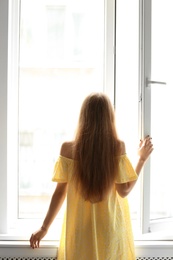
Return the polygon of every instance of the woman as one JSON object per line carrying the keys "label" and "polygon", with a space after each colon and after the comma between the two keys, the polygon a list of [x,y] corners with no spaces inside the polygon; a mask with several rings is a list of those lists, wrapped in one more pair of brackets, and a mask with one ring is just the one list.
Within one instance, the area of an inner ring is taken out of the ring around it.
{"label": "woman", "polygon": [[39,247],[40,240],[44,237],[58,212],[67,194],[67,203],[66,210],[58,254],[58,260],[135,260],[134,244],[127,198],[127,196],[134,186],[138,178],[138,176],[144,164],[153,150],[153,146],[151,142],[151,138],[148,136],[140,143],[138,151],[138,161],[134,170],[126,154],[125,145],[118,137],[115,125],[115,121],[114,110],[108,97],[102,93],[95,93],[88,96],[84,101],[81,110],[75,140],[70,142],[63,143],[58,160],[55,166],[53,180],[58,183],[52,197],[48,211],[41,228],[31,235],[30,242],[31,247],[35,248]]}

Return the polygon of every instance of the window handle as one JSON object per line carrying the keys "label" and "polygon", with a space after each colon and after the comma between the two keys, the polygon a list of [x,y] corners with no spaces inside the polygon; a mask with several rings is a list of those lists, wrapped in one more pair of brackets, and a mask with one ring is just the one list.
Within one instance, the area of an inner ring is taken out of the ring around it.
{"label": "window handle", "polygon": [[156,81],[150,80],[147,78],[146,82],[146,86],[149,87],[149,85],[153,84],[157,84],[166,85],[166,82]]}

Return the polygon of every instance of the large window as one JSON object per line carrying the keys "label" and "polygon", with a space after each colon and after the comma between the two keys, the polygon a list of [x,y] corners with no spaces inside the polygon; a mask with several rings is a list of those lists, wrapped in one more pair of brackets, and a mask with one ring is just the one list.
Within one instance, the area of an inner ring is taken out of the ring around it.
{"label": "large window", "polygon": [[158,228],[158,223],[162,223],[164,231],[168,230],[172,234],[172,227],[171,223],[173,218],[173,208],[171,204],[171,200],[173,193],[171,185],[173,177],[172,178],[171,163],[172,158],[171,153],[171,148],[173,143],[172,138],[173,127],[171,121],[173,106],[173,102],[171,101],[173,93],[173,48],[172,50],[173,42],[173,37],[171,30],[173,22],[173,18],[172,14],[173,10],[173,2],[170,0],[162,1],[164,0],[155,1],[157,0],[152,0],[151,11],[151,76],[148,83],[148,88],[150,88],[151,102],[151,131],[156,147],[151,162],[151,174],[150,197],[150,224],[151,232]]}
{"label": "large window", "polygon": [[[3,109],[3,115],[8,121],[2,137],[3,145],[7,151],[7,155],[5,165],[10,165],[4,171],[2,179],[6,180],[5,188],[0,191],[5,195],[1,210],[3,222],[0,223],[1,233],[8,233],[14,231],[14,235],[30,236],[26,234],[33,231],[27,229],[32,222],[32,230],[40,225],[49,205],[50,197],[55,186],[51,181],[54,165],[58,157],[62,142],[73,138],[82,101],[89,93],[97,91],[106,92],[114,101],[114,47],[115,5],[114,1],[97,0],[91,1],[39,0],[16,0],[8,2],[4,1],[6,20],[6,30],[0,31],[3,35],[7,30],[6,41],[8,40],[8,47],[4,53],[4,59],[9,62],[6,72],[8,80],[8,90],[7,83],[3,86],[5,102]],[[58,225],[58,231],[54,232],[54,228],[51,229],[54,237],[50,231],[50,238],[57,238],[62,226]],[[61,221],[61,212],[56,221]]]}
{"label": "large window", "polygon": [[[73,138],[82,100],[89,93],[95,91],[107,92],[116,108],[116,120],[120,138],[125,141],[128,155],[134,165],[139,139],[150,133],[152,137],[155,149],[150,159],[145,166],[142,172],[137,185],[129,197],[132,218],[135,232],[137,227],[141,234],[164,230],[166,235],[172,231],[173,210],[170,201],[172,195],[171,155],[170,148],[172,144],[171,136],[172,130],[171,118],[172,104],[171,100],[173,83],[172,75],[173,63],[173,40],[171,32],[173,4],[171,0],[97,0],[81,1],[73,0],[69,1],[57,0],[16,0],[12,1],[0,0],[0,37],[1,41],[0,56],[0,193],[0,233],[11,234],[29,236],[27,228],[32,220],[32,228],[38,228],[47,210],[51,194],[55,184],[51,183],[52,172],[62,141]],[[50,238],[57,238],[57,233],[53,229]]]}

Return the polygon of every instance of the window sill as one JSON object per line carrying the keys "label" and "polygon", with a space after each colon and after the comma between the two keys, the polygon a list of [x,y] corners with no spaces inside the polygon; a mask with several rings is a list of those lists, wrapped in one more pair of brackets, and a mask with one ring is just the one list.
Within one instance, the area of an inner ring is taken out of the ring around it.
{"label": "window sill", "polygon": [[147,241],[141,240],[143,241],[135,241],[135,245],[136,255],[138,257],[159,257],[171,257],[172,260],[173,252],[173,241],[153,240],[145,240]]}
{"label": "window sill", "polygon": [[[15,240],[17,239],[15,236],[14,240],[8,240],[2,239],[1,235],[0,237],[1,241],[0,242],[0,257],[28,257],[32,258],[39,257],[47,257],[51,258],[56,259],[57,255],[58,245],[58,241],[42,241],[40,247],[41,248],[35,249],[33,250],[29,245],[29,241],[25,240]],[[136,256],[139,257],[156,257],[161,256],[172,257],[173,255],[173,241],[167,241],[159,240],[161,241],[151,240],[140,240],[136,241],[135,242]]]}
{"label": "window sill", "polygon": [[29,241],[25,240],[16,240],[17,239],[15,236],[14,240],[2,240],[2,237],[0,236],[1,241],[0,242],[0,257],[25,257],[49,257],[55,258],[57,257],[58,241],[42,241],[40,247],[41,248],[33,249],[31,248],[29,244]]}

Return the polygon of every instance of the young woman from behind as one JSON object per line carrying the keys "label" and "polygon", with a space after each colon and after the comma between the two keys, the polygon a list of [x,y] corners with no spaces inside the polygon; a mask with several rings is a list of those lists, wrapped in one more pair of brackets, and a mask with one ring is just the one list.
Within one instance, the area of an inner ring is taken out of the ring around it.
{"label": "young woman from behind", "polygon": [[144,165],[153,150],[153,145],[149,136],[140,141],[136,166],[133,168],[131,163],[126,154],[125,145],[118,137],[115,122],[115,115],[113,107],[108,97],[102,93],[93,93],[84,100],[81,110],[75,140],[63,143],[61,149],[59,157],[55,165],[53,177],[53,181],[58,182],[53,194],[47,214],[40,229],[31,235],[30,242],[31,247],[35,248],[39,247],[40,241],[46,234],[51,224],[59,211],[66,196],[67,196],[67,202],[60,243],[58,251],[58,260],[135,260],[135,252],[127,196],[133,188]]}

